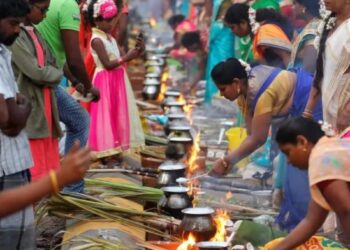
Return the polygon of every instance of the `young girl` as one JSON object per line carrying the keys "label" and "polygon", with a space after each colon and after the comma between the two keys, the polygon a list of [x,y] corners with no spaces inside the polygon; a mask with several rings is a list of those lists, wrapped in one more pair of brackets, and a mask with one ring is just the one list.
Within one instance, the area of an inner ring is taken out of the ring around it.
{"label": "young girl", "polygon": [[337,137],[323,137],[324,133],[318,123],[310,119],[299,117],[291,119],[288,123],[281,126],[277,134],[276,139],[281,149],[288,158],[289,162],[301,169],[309,171],[310,189],[312,199],[310,203],[307,215],[291,233],[289,236],[273,249],[276,250],[293,249],[304,243],[312,236],[316,234],[318,230],[322,225],[330,211],[334,211],[337,215],[346,235],[349,239],[350,233],[350,139],[349,130],[342,135]]}
{"label": "young girl", "polygon": [[28,0],[31,7],[31,11],[27,16],[18,38],[11,48],[12,52],[12,59],[14,71],[16,75],[20,92],[30,100],[32,105],[32,111],[30,115],[25,128],[29,138],[34,165],[31,169],[32,180],[36,181],[41,177],[45,175],[52,169],[56,169],[59,165],[59,159],[58,138],[61,134],[59,123],[57,104],[53,88],[58,85],[62,76],[62,72],[55,64],[55,60],[39,34],[34,27],[44,19],[51,0]]}
{"label": "young girl", "polygon": [[88,11],[89,20],[93,24],[91,43],[91,52],[96,65],[93,81],[93,84],[101,91],[101,100],[97,103],[91,104],[91,118],[89,143],[92,150],[102,152],[113,150],[117,148],[125,150],[134,147],[140,146],[144,144],[144,136],[135,100],[127,74],[123,64],[139,56],[143,51],[138,47],[131,50],[123,57],[120,55],[117,42],[110,34],[112,27],[112,23],[117,13],[117,8],[113,0],[93,0],[89,6]]}

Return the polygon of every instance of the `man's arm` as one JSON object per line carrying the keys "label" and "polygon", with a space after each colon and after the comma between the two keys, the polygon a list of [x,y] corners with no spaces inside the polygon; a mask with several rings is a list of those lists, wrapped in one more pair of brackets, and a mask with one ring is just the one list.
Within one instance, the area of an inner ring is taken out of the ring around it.
{"label": "man's arm", "polygon": [[7,125],[2,131],[7,135],[13,137],[18,135],[21,131],[21,130],[25,128],[28,118],[31,112],[31,105],[28,99],[24,96],[18,93],[16,98],[10,98],[6,99],[6,103],[8,115],[8,121]]}
{"label": "man's arm", "polygon": [[3,94],[0,94],[0,129],[3,129],[7,127],[9,118],[8,113],[8,111],[6,101]]}
{"label": "man's arm", "polygon": [[82,84],[83,84],[85,89],[84,94],[91,93],[95,97],[95,101],[99,99],[99,92],[97,89],[93,88],[86,71],[85,67],[80,50],[79,43],[79,35],[77,31],[71,30],[61,30],[61,34],[66,56],[66,62],[68,66],[70,71],[77,80]]}

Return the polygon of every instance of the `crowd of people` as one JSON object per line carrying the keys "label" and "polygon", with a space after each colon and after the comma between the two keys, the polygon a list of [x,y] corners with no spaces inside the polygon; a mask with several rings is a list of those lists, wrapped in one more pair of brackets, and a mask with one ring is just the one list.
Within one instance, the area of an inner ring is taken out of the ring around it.
{"label": "crowd of people", "polygon": [[[70,192],[84,192],[83,178],[88,168],[91,157],[90,150],[109,154],[143,146],[145,141],[142,127],[126,66],[130,61],[144,56],[145,42],[142,34],[137,36],[135,48],[128,48],[127,39],[128,12],[135,8],[143,8],[140,14],[147,18],[166,18],[174,33],[174,44],[168,51],[170,56],[182,62],[192,61],[193,71],[182,91],[190,93],[200,80],[206,80],[205,102],[209,105],[218,94],[231,101],[236,101],[243,117],[248,136],[238,148],[215,162],[211,175],[220,176],[229,173],[240,160],[250,155],[272,138],[270,158],[279,160],[277,175],[281,181],[274,185],[274,196],[284,193],[276,222],[281,229],[290,232],[289,236],[274,249],[292,249],[306,241],[319,230],[331,210],[338,218],[339,239],[345,244],[350,244],[350,170],[349,159],[350,96],[349,92],[350,40],[350,0],[297,0],[293,1],[261,0],[234,1],[230,0],[171,0],[167,1],[145,0],[70,0],[0,0],[0,205],[0,223],[0,249],[35,249],[35,234],[33,209],[32,205],[46,195],[57,192],[63,188]],[[59,140],[63,134],[60,122],[65,125],[64,155],[60,155]]]}

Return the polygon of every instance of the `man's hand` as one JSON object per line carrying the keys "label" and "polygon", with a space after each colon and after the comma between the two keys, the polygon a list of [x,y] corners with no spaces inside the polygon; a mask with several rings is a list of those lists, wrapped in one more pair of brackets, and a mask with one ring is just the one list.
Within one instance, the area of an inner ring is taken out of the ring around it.
{"label": "man's hand", "polygon": [[93,95],[93,102],[98,102],[100,99],[100,91],[96,88],[92,87],[88,92],[91,93],[92,97]]}

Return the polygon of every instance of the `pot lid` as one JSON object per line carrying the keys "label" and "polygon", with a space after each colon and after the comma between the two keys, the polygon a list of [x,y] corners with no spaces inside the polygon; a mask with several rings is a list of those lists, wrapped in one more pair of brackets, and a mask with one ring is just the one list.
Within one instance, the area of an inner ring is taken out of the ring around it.
{"label": "pot lid", "polygon": [[167,171],[171,171],[182,170],[186,169],[186,166],[182,164],[174,164],[165,162],[161,166],[160,164],[159,170]]}
{"label": "pot lid", "polygon": [[160,78],[160,74],[154,73],[147,73],[145,76],[145,78]]}
{"label": "pot lid", "polygon": [[186,125],[170,125],[169,129],[175,131],[188,131],[192,128],[190,126]]}
{"label": "pot lid", "polygon": [[160,83],[157,79],[151,78],[146,78],[144,82],[144,85],[160,85]]}
{"label": "pot lid", "polygon": [[207,241],[209,242],[199,242],[197,245],[197,247],[202,248],[212,249],[223,248],[228,248],[229,246],[230,245],[226,242],[211,242]]}
{"label": "pot lid", "polygon": [[183,113],[169,113],[167,116],[169,117],[167,118],[174,119],[186,118],[186,115]]}
{"label": "pot lid", "polygon": [[181,94],[179,91],[173,90],[169,90],[165,92],[165,96],[179,97]]}
{"label": "pot lid", "polygon": [[164,192],[173,193],[185,193],[189,192],[189,188],[176,186],[171,186],[167,187],[164,187],[160,189]]}
{"label": "pot lid", "polygon": [[183,106],[187,103],[183,102],[179,102],[171,100],[171,101],[166,102],[164,105],[167,106]]}
{"label": "pot lid", "polygon": [[171,142],[192,142],[192,138],[186,137],[173,137],[168,140]]}
{"label": "pot lid", "polygon": [[215,213],[214,209],[207,207],[197,207],[195,208],[189,208],[182,210],[182,213],[188,215],[210,215]]}

